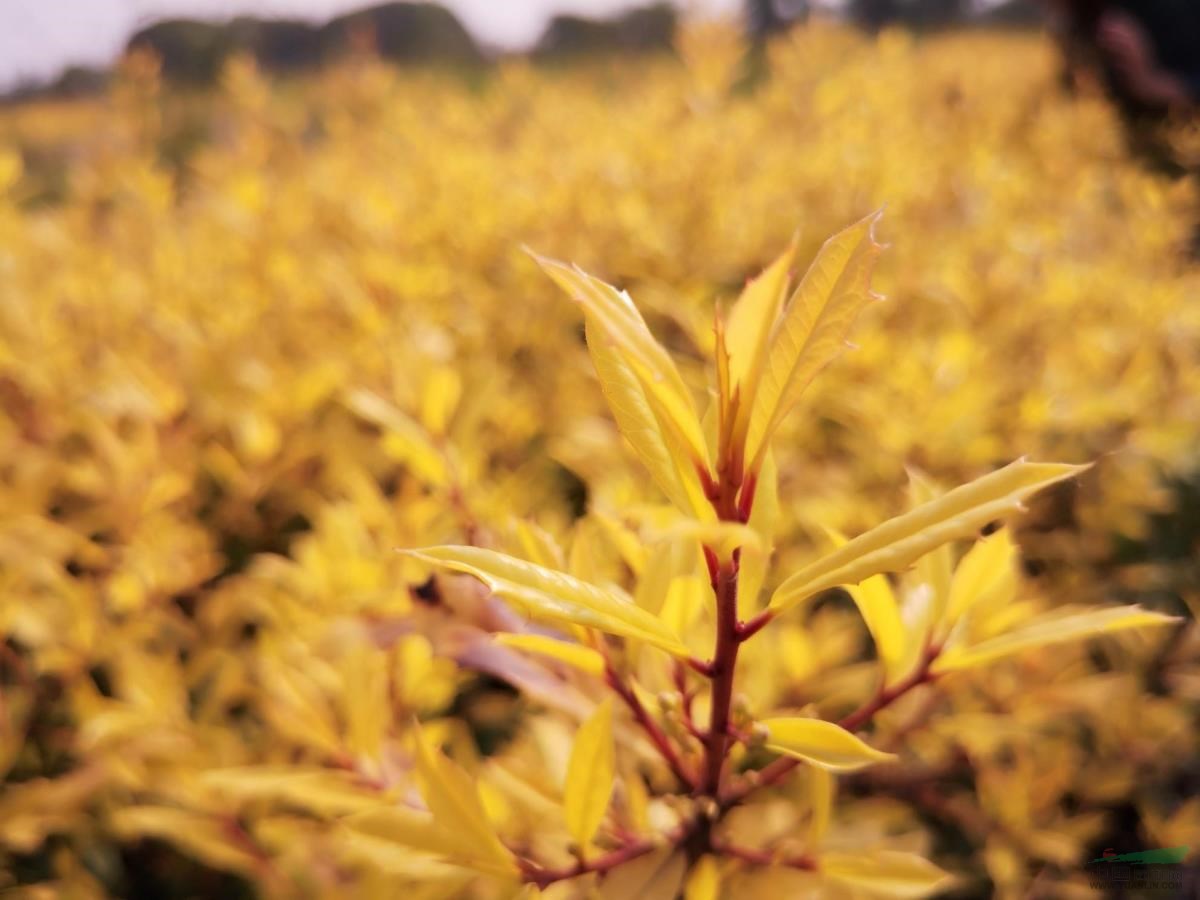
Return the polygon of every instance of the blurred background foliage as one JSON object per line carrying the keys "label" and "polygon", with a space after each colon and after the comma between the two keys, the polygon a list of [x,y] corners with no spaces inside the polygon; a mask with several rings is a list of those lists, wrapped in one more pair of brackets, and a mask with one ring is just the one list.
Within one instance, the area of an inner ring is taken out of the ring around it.
{"label": "blurred background foliage", "polygon": [[[1049,604],[1131,602],[1192,619],[1200,598],[1197,435],[1200,418],[1200,271],[1192,254],[1199,208],[1188,156],[1198,136],[1185,122],[1160,125],[1156,140],[1181,166],[1166,174],[1131,151],[1119,117],[1098,94],[1062,91],[1056,49],[1038,33],[858,31],[813,20],[749,54],[735,29],[701,24],[683,30],[668,53],[544,68],[518,58],[485,69],[449,23],[429,20],[467,66],[393,68],[384,41],[312,73],[267,77],[239,43],[211,54],[214,86],[170,84],[177,72],[146,51],[129,55],[99,97],[40,99],[0,109],[0,888],[26,896],[393,896],[489,896],[465,874],[336,827],[340,814],[412,796],[406,733],[416,715],[485,783],[489,812],[522,829],[561,774],[576,682],[486,640],[512,617],[467,582],[434,580],[393,548],[467,540],[516,553],[562,553],[574,571],[625,583],[631,577],[626,510],[655,495],[630,465],[589,369],[577,319],[519,250],[524,243],[629,288],[694,385],[702,385],[715,303],[726,302],[797,232],[804,261],[827,235],[886,201],[880,305],[790,423],[780,451],[780,571],[801,563],[832,528],[852,534],[905,507],[906,466],[949,485],[1021,456],[1097,463],[1077,484],[1040,498],[1018,532],[1027,589]],[[1082,865],[1105,847],[1200,846],[1197,638],[1191,624],[1166,636],[1133,636],[1025,657],[957,682],[937,700],[938,723],[895,726],[907,770],[845,779],[839,825],[852,843],[888,836],[962,876],[959,896],[1088,896]],[[838,592],[780,634],[751,676],[757,689],[802,705],[857,691],[871,643]],[[545,50],[590,38],[561,22]]]}

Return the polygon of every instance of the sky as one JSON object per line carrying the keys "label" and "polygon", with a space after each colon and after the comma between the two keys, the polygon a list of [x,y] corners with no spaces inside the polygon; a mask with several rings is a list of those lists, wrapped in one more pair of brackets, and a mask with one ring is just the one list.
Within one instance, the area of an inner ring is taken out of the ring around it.
{"label": "sky", "polygon": [[[69,64],[104,65],[114,60],[130,34],[143,24],[162,17],[189,16],[221,19],[240,14],[298,17],[321,21],[346,10],[371,5],[372,0],[0,0],[0,91],[25,79],[48,80]],[[604,16],[639,4],[634,0],[441,0],[442,4],[454,11],[479,42],[515,50],[534,43],[550,16],[559,11]],[[741,0],[698,0],[695,5],[711,11],[736,11]]]}

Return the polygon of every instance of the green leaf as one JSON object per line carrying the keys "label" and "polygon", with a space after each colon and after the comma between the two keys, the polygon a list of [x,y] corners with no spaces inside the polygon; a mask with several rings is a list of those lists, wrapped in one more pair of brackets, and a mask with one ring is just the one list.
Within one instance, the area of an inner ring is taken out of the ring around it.
{"label": "green leaf", "polygon": [[831,772],[851,772],[870,765],[895,759],[895,755],[874,749],[853,734],[834,723],[812,718],[774,718],[761,721],[768,733],[766,746],[773,751],[802,760]]}
{"label": "green leaf", "polygon": [[615,777],[615,756],[612,700],[611,696],[603,702],[577,732],[568,762],[564,792],[564,813],[569,831],[581,849],[587,847],[603,819],[613,789]]}
{"label": "green leaf", "polygon": [[1061,464],[1031,463],[1021,460],[949,492],[908,512],[889,520],[852,540],[788,578],[777,589],[770,603],[770,608],[783,610],[819,592],[841,585],[857,584],[875,574],[902,570],[930,551],[950,541],[973,535],[985,525],[1023,508],[1022,501],[1035,492],[1051,484],[1074,476],[1088,467]]}
{"label": "green leaf", "polygon": [[949,672],[982,665],[1027,649],[1133,628],[1178,623],[1179,619],[1133,605],[1041,617],[1011,632],[985,640],[972,646],[951,646],[942,652],[931,667],[934,673]]}
{"label": "green leaf", "polygon": [[493,551],[469,546],[440,546],[402,552],[431,564],[472,575],[487,584],[492,592],[513,602],[533,615],[556,621],[582,625],[620,636],[644,641],[676,655],[685,656],[690,653],[678,637],[658,618],[635,604],[627,595],[615,588],[600,588],[559,571],[546,568]]}

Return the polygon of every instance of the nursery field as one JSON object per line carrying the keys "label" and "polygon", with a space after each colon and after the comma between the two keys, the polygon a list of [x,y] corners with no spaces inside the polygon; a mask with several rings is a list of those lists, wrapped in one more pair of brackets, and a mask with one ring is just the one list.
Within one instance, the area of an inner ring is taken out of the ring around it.
{"label": "nursery field", "polygon": [[[183,92],[161,83],[153,59],[131,57],[104,98],[0,107],[0,895],[5,897],[626,898],[1093,897],[1112,890],[1103,852],[1164,851],[1151,879],[1187,885],[1200,841],[1200,317],[1199,186],[1131,152],[1119,119],[1101,97],[1063,92],[1055,47],[1033,34],[867,35],[816,22],[772,44],[750,63],[731,29],[689,26],[674,57],[541,69],[516,60],[466,77],[357,60],[315,76],[275,82],[239,60],[213,93]],[[1199,136],[1178,130],[1164,139],[1184,158]],[[1169,896],[1142,872],[1128,896]]]}

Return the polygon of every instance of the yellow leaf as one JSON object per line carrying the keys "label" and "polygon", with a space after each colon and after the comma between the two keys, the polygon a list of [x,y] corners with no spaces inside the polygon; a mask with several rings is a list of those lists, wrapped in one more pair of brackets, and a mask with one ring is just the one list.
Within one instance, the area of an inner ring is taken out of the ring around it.
{"label": "yellow leaf", "polygon": [[706,580],[698,576],[677,576],[670,581],[659,617],[677,633],[684,634],[711,599],[711,588]]}
{"label": "yellow leaf", "polygon": [[383,429],[385,437],[384,446],[389,454],[412,468],[414,473],[435,485],[444,484],[447,479],[446,462],[444,457],[421,426],[393,404],[373,392],[363,389],[356,389],[347,393],[345,400],[346,406],[359,417]]}
{"label": "yellow leaf", "polygon": [[852,540],[788,578],[777,589],[769,605],[775,609],[785,609],[812,595],[833,587],[858,583],[875,574],[902,570],[931,550],[945,543],[971,535],[990,522],[1021,509],[1024,498],[1051,484],[1076,475],[1087,466],[1030,463],[1020,460],[1003,468],[957,488],[908,512],[889,520]]}
{"label": "yellow leaf", "polygon": [[758,476],[750,518],[747,524],[758,534],[759,542],[742,546],[739,568],[738,606],[740,615],[744,618],[749,618],[760,609],[759,596],[766,577],[774,545],[775,534],[780,516],[780,509],[778,493],[778,474],[773,452],[767,451]]}
{"label": "yellow leaf", "polygon": [[596,676],[603,674],[605,666],[604,658],[599,652],[576,643],[538,634],[523,634],[501,633],[494,636],[495,643],[548,657],[576,668],[586,673]]}
{"label": "yellow leaf", "polygon": [[411,859],[414,851],[443,859],[447,862],[501,877],[510,877],[515,874],[515,867],[508,858],[500,859],[479,853],[469,836],[441,826],[427,813],[401,806],[386,806],[342,818],[343,834],[360,836],[380,842],[379,852],[383,852],[383,846],[399,847]]}
{"label": "yellow leaf", "polygon": [[870,765],[895,759],[895,755],[874,749],[853,734],[834,723],[812,718],[774,718],[761,721],[768,733],[766,746],[773,751],[802,760],[832,772],[851,772]]}
{"label": "yellow leaf", "polygon": [[753,405],[744,421],[745,459],[749,461],[747,471],[757,471],[771,436],[782,419],[798,401],[808,384],[843,348],[848,331],[860,312],[874,296],[869,289],[869,279],[882,246],[873,239],[873,228],[882,213],[874,213],[827,240],[793,295],[771,333],[770,348],[757,383]]}
{"label": "yellow leaf", "polygon": [[608,633],[644,641],[677,655],[687,655],[688,651],[679,638],[656,617],[637,606],[627,595],[615,588],[600,588],[561,572],[545,568],[493,551],[467,546],[440,546],[402,552],[431,564],[470,574],[484,582],[497,595],[512,601],[532,614],[548,619],[591,627]]}
{"label": "yellow leaf", "polygon": [[6,191],[19,180],[23,172],[23,161],[21,156],[17,151],[10,149],[0,150],[0,192]]}
{"label": "yellow leaf", "polygon": [[671,847],[666,847],[637,858],[612,870],[600,884],[598,895],[601,900],[676,900],[683,884],[686,871],[686,860],[684,854]]}
{"label": "yellow leaf", "polygon": [[674,433],[687,453],[690,464],[709,469],[708,451],[701,426],[690,394],[669,354],[655,339],[628,295],[578,269],[559,262],[534,255],[535,259],[547,274],[584,309],[586,316],[595,324],[600,337],[612,343],[637,378],[661,426]]}
{"label": "yellow leaf", "polygon": [[943,625],[947,631],[967,612],[977,606],[992,607],[997,599],[1011,598],[1017,585],[1016,561],[1017,553],[1008,529],[1001,529],[977,543],[965,554],[954,573],[949,592],[949,599]]}
{"label": "yellow leaf", "polygon": [[583,723],[576,736],[568,762],[564,792],[564,814],[569,831],[581,849],[587,847],[604,817],[613,788],[615,776],[615,758],[612,699],[608,698],[600,705],[589,719]]}
{"label": "yellow leaf", "polygon": [[515,523],[514,528],[521,552],[526,559],[540,566],[561,569],[565,564],[565,558],[562,549],[554,537],[549,532],[532,522],[519,518]]}
{"label": "yellow leaf", "polygon": [[460,841],[461,855],[510,872],[515,869],[514,859],[498,838],[486,813],[475,781],[463,770],[434,747],[419,725],[414,725],[415,763],[422,795],[438,826]]}
{"label": "yellow leaf", "polygon": [[868,855],[844,853],[824,853],[819,860],[819,870],[826,877],[852,887],[866,890],[877,896],[896,898],[919,898],[928,896],[944,888],[953,879],[948,874],[924,858],[915,854],[893,851],[877,851]]}
{"label": "yellow leaf", "polygon": [[847,589],[859,610],[875,642],[877,654],[887,673],[893,676],[904,660],[906,645],[906,633],[897,601],[887,577],[881,574],[867,578],[857,585],[850,585]]}
{"label": "yellow leaf", "polygon": [[441,367],[432,370],[425,383],[421,398],[421,418],[425,426],[431,433],[440,435],[444,434],[462,395],[462,384],[461,377],[455,369],[448,367]]}
{"label": "yellow leaf", "polygon": [[692,869],[687,879],[684,892],[684,900],[719,900],[721,884],[721,876],[717,860],[714,856],[706,854],[699,859]]}
{"label": "yellow leaf", "polygon": [[[921,557],[917,562],[918,583],[928,586],[932,598],[927,617],[922,624],[941,622],[948,604],[953,568],[952,548],[945,543]],[[934,501],[942,492],[928,479],[914,470],[910,470],[910,497],[913,508]],[[923,635],[928,629],[921,628]]]}
{"label": "yellow leaf", "polygon": [[779,316],[796,250],[796,242],[794,238],[786,250],[759,275],[747,283],[729,314],[726,330],[726,344],[728,348],[731,382],[741,387],[740,403],[747,406],[752,405],[754,385],[761,371],[760,361],[764,361],[772,329]]}
{"label": "yellow leaf", "polygon": [[809,842],[812,847],[818,847],[828,830],[832,815],[833,803],[836,792],[836,777],[828,770],[812,765],[808,770],[809,801],[811,808],[811,816],[809,824]]}
{"label": "yellow leaf", "polygon": [[437,825],[429,814],[403,806],[390,806],[365,811],[348,816],[340,820],[344,827],[406,848],[452,859],[462,855],[462,843],[449,832]]}
{"label": "yellow leaf", "polygon": [[763,542],[758,532],[747,524],[727,521],[711,521],[683,520],[654,535],[655,539],[668,540],[684,538],[695,540],[714,550],[723,557],[730,555],[736,548],[747,547],[761,550]]}
{"label": "yellow leaf", "polygon": [[711,515],[711,508],[704,496],[695,467],[683,456],[674,452],[669,436],[665,434],[645,389],[616,346],[604,339],[589,319],[585,325],[588,348],[605,398],[619,428],[659,488],[678,509],[692,515]]}
{"label": "yellow leaf", "polygon": [[646,557],[646,550],[644,544],[636,533],[617,518],[594,511],[591,516],[599,525],[602,534],[617,552],[621,559],[637,576],[644,568]]}
{"label": "yellow leaf", "polygon": [[1179,622],[1178,618],[1146,610],[1136,605],[1044,616],[1013,631],[971,646],[950,646],[933,662],[932,669],[935,673],[953,671],[986,664],[1006,656],[1028,649],[1136,627],[1173,624]]}
{"label": "yellow leaf", "polygon": [[332,816],[359,811],[378,804],[380,795],[361,786],[352,773],[320,768],[315,769],[302,766],[256,765],[206,770],[200,774],[200,782],[237,802],[272,800],[321,815]]}
{"label": "yellow leaf", "polygon": [[213,817],[181,809],[150,806],[130,806],[115,811],[112,818],[113,830],[120,839],[131,842],[141,838],[156,838],[171,842],[193,858],[215,868],[251,876],[256,873],[260,865],[260,859],[248,850],[226,826],[223,822]]}

